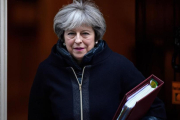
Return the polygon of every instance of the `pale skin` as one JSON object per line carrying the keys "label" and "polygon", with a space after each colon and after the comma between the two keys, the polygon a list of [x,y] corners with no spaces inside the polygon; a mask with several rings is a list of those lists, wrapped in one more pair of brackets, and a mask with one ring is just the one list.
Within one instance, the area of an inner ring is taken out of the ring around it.
{"label": "pale skin", "polygon": [[91,26],[87,26],[83,25],[84,26],[77,27],[73,29],[69,30],[66,30],[64,33],[64,41],[66,45],[66,47],[68,51],[76,60],[78,64],[80,64],[82,60],[82,59],[87,52],[89,52],[93,47],[94,49],[95,41],[95,33],[92,27]]}

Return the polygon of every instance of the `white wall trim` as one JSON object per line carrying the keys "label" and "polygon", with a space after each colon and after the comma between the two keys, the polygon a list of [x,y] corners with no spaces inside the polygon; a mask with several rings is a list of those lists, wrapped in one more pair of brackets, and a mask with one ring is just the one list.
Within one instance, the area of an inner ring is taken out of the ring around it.
{"label": "white wall trim", "polygon": [[7,120],[7,0],[0,0],[0,120]]}

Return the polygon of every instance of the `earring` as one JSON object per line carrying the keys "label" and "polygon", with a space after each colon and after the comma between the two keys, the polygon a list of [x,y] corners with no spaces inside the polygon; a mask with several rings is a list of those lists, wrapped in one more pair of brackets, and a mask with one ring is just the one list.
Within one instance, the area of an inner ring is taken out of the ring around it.
{"label": "earring", "polygon": [[63,46],[66,46],[65,42],[64,44],[63,42]]}
{"label": "earring", "polygon": [[98,41],[96,41],[95,44],[98,44]]}

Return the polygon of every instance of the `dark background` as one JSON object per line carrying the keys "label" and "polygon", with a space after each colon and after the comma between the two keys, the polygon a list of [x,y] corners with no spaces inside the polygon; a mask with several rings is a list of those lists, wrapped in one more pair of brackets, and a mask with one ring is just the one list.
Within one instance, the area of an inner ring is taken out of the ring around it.
{"label": "dark background", "polygon": [[[176,77],[176,81],[180,81],[180,74],[178,71],[174,72],[172,65],[172,58],[174,53],[177,52],[177,59],[175,60],[176,64],[180,64],[180,52],[175,47],[176,29],[180,26],[180,0],[110,0],[94,0],[97,5],[98,5],[106,20],[107,28],[104,39],[112,50],[121,54],[131,60],[134,64],[143,74],[146,77],[154,74],[164,81],[165,83],[158,96],[158,97],[162,99],[165,104],[168,120],[180,120],[180,105],[172,104],[172,82],[175,81],[175,75]],[[57,38],[53,30],[53,19],[55,15],[62,6],[72,2],[72,0],[8,0],[8,120],[27,120],[28,110],[28,104],[30,89],[38,66],[40,62],[47,58],[50,53],[52,46],[57,42]]]}

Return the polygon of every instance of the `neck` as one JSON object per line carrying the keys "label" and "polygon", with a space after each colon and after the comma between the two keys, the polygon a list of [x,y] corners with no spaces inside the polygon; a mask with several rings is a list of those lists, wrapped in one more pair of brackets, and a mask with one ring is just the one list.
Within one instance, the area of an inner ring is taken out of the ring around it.
{"label": "neck", "polygon": [[77,59],[72,56],[75,62],[79,65],[81,64],[82,60],[83,59]]}
{"label": "neck", "polygon": [[81,60],[76,60],[77,64],[80,65],[81,64]]}

